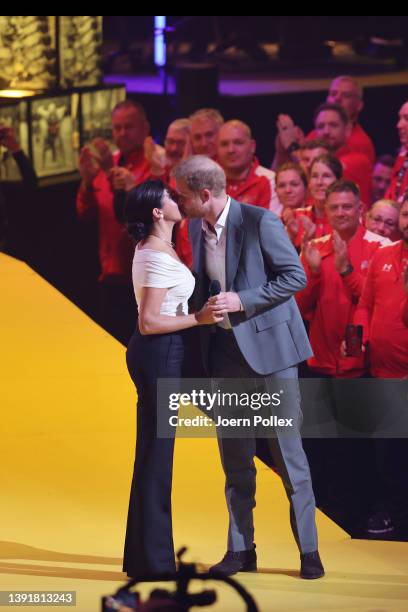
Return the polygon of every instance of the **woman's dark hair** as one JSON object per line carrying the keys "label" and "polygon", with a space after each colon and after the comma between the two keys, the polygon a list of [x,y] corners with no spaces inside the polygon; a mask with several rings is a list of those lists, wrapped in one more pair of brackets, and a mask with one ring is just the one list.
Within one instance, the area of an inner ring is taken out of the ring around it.
{"label": "woman's dark hair", "polygon": [[153,209],[157,208],[161,209],[163,195],[166,188],[162,181],[158,180],[148,180],[129,191],[127,197],[124,214],[127,229],[131,236],[138,242],[146,238],[149,234],[153,226]]}
{"label": "woman's dark hair", "polygon": [[316,163],[322,163],[328,167],[332,171],[335,176],[337,181],[343,177],[343,168],[341,163],[335,156],[328,154],[324,154],[317,157],[313,162],[310,169],[310,175],[313,167]]}

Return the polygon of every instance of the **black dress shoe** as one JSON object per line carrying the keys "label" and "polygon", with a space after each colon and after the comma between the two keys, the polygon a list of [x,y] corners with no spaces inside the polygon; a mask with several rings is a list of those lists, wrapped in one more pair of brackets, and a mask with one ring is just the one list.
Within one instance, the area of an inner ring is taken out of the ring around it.
{"label": "black dress shoe", "polygon": [[301,565],[300,574],[301,578],[306,579],[316,579],[321,578],[325,574],[323,566],[321,562],[320,557],[318,551],[314,551],[309,553],[301,554]]}
{"label": "black dress shoe", "polygon": [[230,576],[235,574],[238,572],[257,572],[257,557],[254,544],[253,548],[249,550],[239,551],[228,551],[220,562],[209,569],[209,573],[217,574],[221,574],[225,576]]}

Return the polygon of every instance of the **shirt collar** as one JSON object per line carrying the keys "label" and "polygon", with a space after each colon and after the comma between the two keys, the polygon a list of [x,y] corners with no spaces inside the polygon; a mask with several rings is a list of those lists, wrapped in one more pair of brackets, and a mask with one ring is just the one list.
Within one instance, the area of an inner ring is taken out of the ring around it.
{"label": "shirt collar", "polygon": [[[214,227],[217,235],[217,239],[219,240],[221,234],[226,224],[229,211],[231,202],[230,196],[228,196],[226,204],[221,214],[217,220]],[[205,232],[210,234],[213,233],[209,223],[203,219],[202,223],[202,227]]]}

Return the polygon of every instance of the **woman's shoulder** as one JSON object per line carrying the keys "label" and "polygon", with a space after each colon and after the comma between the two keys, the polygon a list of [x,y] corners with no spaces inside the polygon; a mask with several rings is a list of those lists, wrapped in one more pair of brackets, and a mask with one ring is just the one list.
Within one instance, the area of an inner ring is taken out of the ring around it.
{"label": "woman's shoulder", "polygon": [[179,270],[185,268],[184,264],[169,253],[165,251],[161,251],[144,247],[143,249],[135,249],[133,264],[142,264],[152,269],[163,270]]}

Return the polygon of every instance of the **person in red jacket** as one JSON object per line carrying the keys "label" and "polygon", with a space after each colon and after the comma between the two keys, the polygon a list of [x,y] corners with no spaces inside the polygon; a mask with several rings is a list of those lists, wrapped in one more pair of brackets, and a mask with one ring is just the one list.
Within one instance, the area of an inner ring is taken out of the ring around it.
{"label": "person in red jacket", "polygon": [[[379,248],[372,258],[363,291],[354,316],[354,324],[363,326],[363,346],[369,346],[370,370],[373,377],[388,379],[408,379],[408,199],[402,203],[399,215],[399,228],[402,239],[390,245]],[[401,509],[406,506],[407,476],[403,467],[407,452],[407,439],[393,437],[392,439],[373,438],[370,442],[370,473],[372,485],[369,489],[368,501],[370,509],[370,515],[365,526],[366,533],[377,536],[392,532],[401,517]],[[372,405],[377,406],[386,413],[390,400],[390,386],[377,383],[374,387]],[[393,401],[393,410],[398,407],[397,394]],[[402,410],[405,408],[403,399]]]}
{"label": "person in red jacket", "polygon": [[315,139],[311,140],[307,140],[303,143],[298,151],[293,154],[298,157],[298,162],[308,176],[309,176],[311,167],[313,163],[316,159],[322,155],[327,155],[331,153],[331,150],[328,144],[321,139]]}
{"label": "person in red jacket", "polygon": [[393,168],[391,182],[390,186],[386,193],[386,198],[391,199],[401,204],[408,197],[408,102],[405,102],[400,109],[399,114],[399,119],[397,125],[400,141],[400,151]]}
{"label": "person in red jacket", "polygon": [[224,122],[223,117],[217,109],[207,108],[203,108],[194,112],[189,118],[191,122],[191,137],[193,153],[207,156],[215,160],[217,153],[217,147],[218,133]]}
{"label": "person in red jacket", "polygon": [[242,121],[236,119],[227,122],[220,128],[218,136],[217,155],[217,160],[224,170],[227,178],[227,194],[241,202],[257,205],[270,210],[279,216],[282,206],[277,197],[275,185],[275,172],[261,166],[255,156],[256,143],[252,136],[250,127]]}
{"label": "person in red jacket", "polygon": [[308,187],[309,194],[308,205],[301,208],[297,208],[293,213],[292,219],[287,215],[285,220],[288,233],[297,249],[299,249],[305,235],[308,240],[322,236],[331,233],[332,229],[327,217],[325,205],[326,199],[326,194],[328,187],[336,181],[342,178],[343,173],[342,166],[338,159],[332,155],[325,154],[315,159],[311,166]]}
{"label": "person in red jacket", "polygon": [[294,211],[299,208],[304,208],[306,204],[307,188],[307,177],[305,172],[301,166],[292,162],[289,162],[280,166],[276,173],[276,190],[279,200],[283,207],[281,215],[282,220],[285,224],[293,218]]}
{"label": "person in red jacket", "polygon": [[[266,208],[279,215],[282,209],[282,205],[278,199],[275,187],[275,172],[261,166],[255,156],[256,143],[252,136],[248,125],[238,120],[232,120],[223,124],[219,130],[218,137],[217,160],[224,170],[227,178],[227,194],[238,201]],[[186,265],[191,266],[192,260],[192,252],[188,234],[188,220],[184,220],[177,230],[176,249],[179,256]]]}
{"label": "person in red jacket", "polygon": [[388,239],[368,231],[360,224],[361,208],[359,188],[352,181],[338,180],[327,189],[326,213],[333,232],[316,240],[305,242],[302,251],[302,259],[308,279],[308,286],[295,296],[303,317],[310,322],[310,341],[315,355],[308,360],[308,366],[313,372],[334,377],[351,378],[359,377],[367,370],[363,357],[342,357],[340,350],[347,323],[352,323],[357,302],[360,296],[370,260],[380,245],[389,243]]}
{"label": "person in red jacket", "polygon": [[373,168],[371,188],[371,201],[372,203],[385,198],[385,195],[390,186],[395,162],[395,158],[393,156],[385,154],[378,157]]}
{"label": "person in red jacket", "polygon": [[[326,100],[327,103],[338,105],[344,109],[351,123],[351,128],[346,143],[349,151],[365,155],[372,166],[376,157],[373,142],[357,120],[364,106],[363,97],[363,90],[361,86],[353,77],[344,75],[335,78],[330,85]],[[289,160],[292,153],[301,144],[304,137],[302,131],[296,126],[288,115],[279,115],[277,125],[278,132],[276,142],[276,157],[273,168]],[[306,136],[306,142],[319,137],[316,128]]]}
{"label": "person in red jacket", "polygon": [[374,203],[366,215],[365,224],[366,228],[372,232],[387,237],[393,242],[399,240],[401,237],[398,227],[399,212],[400,208],[399,205],[391,200],[381,199]]}
{"label": "person in red jacket", "polygon": [[168,126],[163,147],[155,143],[151,137],[146,139],[144,147],[145,155],[150,164],[152,177],[158,178],[166,185],[175,188],[175,182],[173,185],[170,174],[175,165],[192,154],[191,141],[191,123],[189,119],[185,118],[180,118],[175,120]]}
{"label": "person in red jacket", "polygon": [[363,325],[363,343],[369,342],[370,348],[370,368],[373,376],[383,378],[408,378],[408,328],[404,319],[407,309],[408,298],[405,284],[408,266],[408,199],[401,205],[399,216],[399,228],[402,239],[390,245],[380,248],[373,257],[369,268],[365,285],[354,318],[354,323]]}
{"label": "person in red jacket", "polygon": [[315,113],[314,119],[316,132],[318,137],[326,141],[331,147],[335,155],[340,161],[343,167],[343,175],[345,179],[353,181],[360,187],[361,199],[366,210],[370,204],[372,164],[370,160],[362,153],[351,150],[347,143],[352,127],[349,121],[347,114],[342,107],[336,104],[325,103],[318,107]]}
{"label": "person in red jacket", "polygon": [[99,253],[101,271],[99,277],[99,303],[101,323],[122,342],[126,343],[133,331],[136,318],[136,309],[131,282],[131,270],[134,247],[123,223],[119,210],[123,204],[125,193],[150,177],[150,166],[144,154],[144,144],[149,132],[149,125],[143,107],[137,103],[129,100],[117,104],[112,112],[112,137],[118,149],[112,156],[108,145],[104,140],[98,139],[82,149],[80,154],[79,169],[82,179],[77,196],[76,207],[79,218],[85,220],[97,219],[98,223]]}
{"label": "person in red jacket", "polygon": [[[374,146],[371,139],[358,122],[359,116],[364,106],[363,97],[363,90],[361,86],[353,77],[344,75],[335,78],[330,85],[326,101],[331,104],[336,104],[342,107],[346,112],[351,123],[351,129],[346,142],[348,149],[352,152],[360,153],[366,156],[373,166],[376,157]],[[316,131],[312,131],[307,137],[307,139],[312,139],[316,137]]]}
{"label": "person in red jacket", "polygon": [[[317,378],[313,388],[313,406],[318,412],[326,415],[326,427],[334,428],[335,436],[339,436],[343,429],[342,411],[344,406],[352,404],[347,383],[335,379],[354,379],[362,377],[367,371],[364,355],[349,357],[341,354],[341,347],[347,325],[353,323],[353,317],[362,289],[370,260],[381,244],[390,242],[385,238],[367,231],[360,223],[361,207],[359,189],[355,183],[339,179],[327,189],[326,213],[333,230],[331,234],[304,243],[301,257],[308,279],[307,287],[295,296],[303,318],[309,322],[309,337],[314,354],[307,362],[312,378]],[[362,479],[355,477],[351,458],[360,457],[360,440],[333,439],[325,429],[322,438],[307,441],[306,447],[316,488],[318,503],[326,508],[330,516],[346,525],[350,518],[357,510],[356,496]]]}

